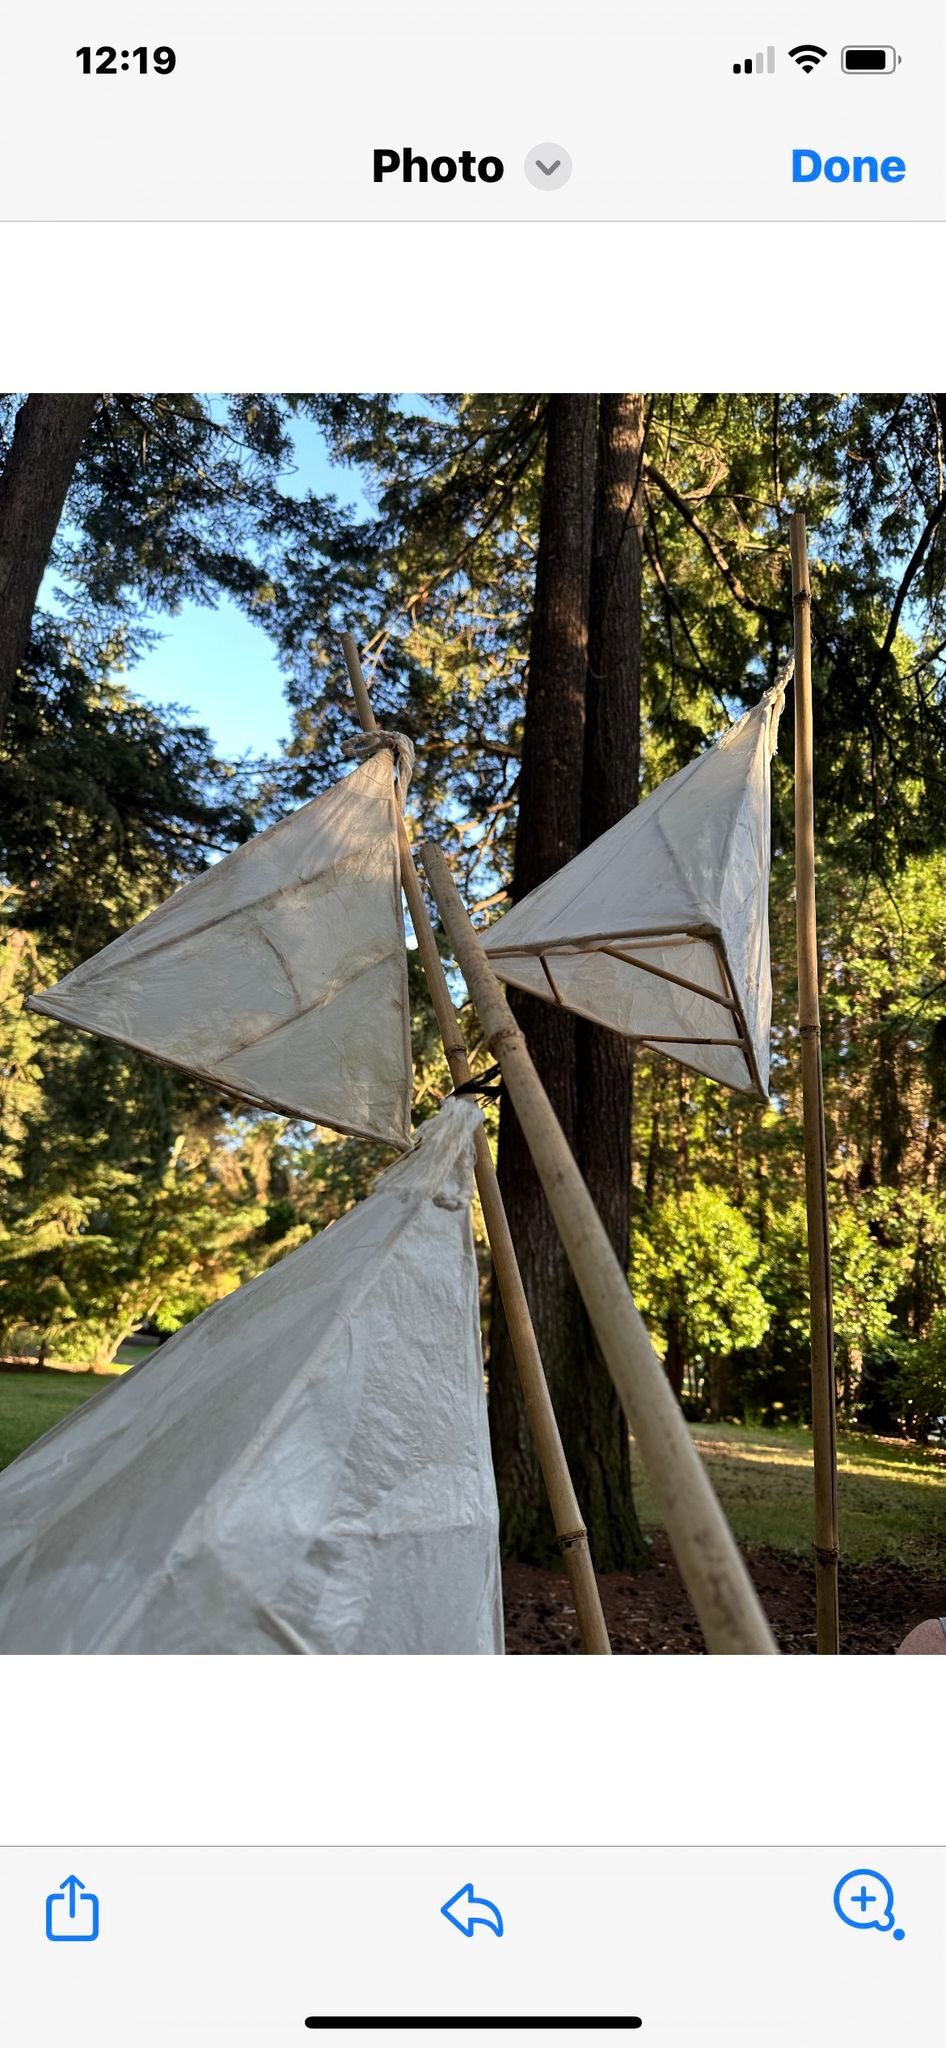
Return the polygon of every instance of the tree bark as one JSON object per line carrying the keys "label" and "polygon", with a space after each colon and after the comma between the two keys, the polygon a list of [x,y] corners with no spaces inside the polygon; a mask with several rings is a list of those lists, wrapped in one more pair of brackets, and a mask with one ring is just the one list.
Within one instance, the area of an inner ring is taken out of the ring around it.
{"label": "tree bark", "polygon": [[670,1384],[678,1400],[682,1401],[685,1373],[687,1360],[680,1319],[674,1309],[668,1313],[666,1327],[666,1344],[665,1367]]}
{"label": "tree bark", "polygon": [[653,1209],[656,1197],[658,1177],[660,1167],[662,1142],[661,1121],[665,1090],[665,1070],[661,1067],[654,1076],[651,1115],[651,1124],[644,1183],[644,1207],[649,1211]]}
{"label": "tree bark", "polygon": [[[640,522],[635,492],[643,417],[639,399],[603,398],[599,428],[595,398],[571,395],[550,400],[512,896],[517,901],[556,871],[636,802],[639,770]],[[637,1562],[643,1549],[630,1491],[627,1431],[515,1118],[505,1100],[500,1118],[499,1177],[571,1471],[598,1570],[625,1569]],[[630,1049],[627,1043],[537,999],[513,993],[512,1006],[609,1234],[626,1268],[628,1253],[630,1182]],[[524,1415],[498,1294],[494,1288],[490,1351],[491,1430],[505,1550],[523,1560],[544,1564],[555,1556],[554,1538]]]}
{"label": "tree bark", "polygon": [[[581,819],[581,846],[592,843],[636,806],[639,794],[641,642],[643,394],[604,394],[600,401],[590,597]],[[631,1154],[633,1047],[626,1038],[579,1018],[576,1025],[577,1160],[624,1272],[630,1257]],[[608,1523],[610,1568],[631,1568],[644,1550],[631,1493],[628,1437],[622,1410],[583,1311],[587,1363],[583,1384],[575,1378],[573,1412],[567,1419],[570,1443],[581,1443],[582,1503],[590,1527]],[[600,1545],[595,1541],[591,1553],[600,1560]]]}
{"label": "tree bark", "polygon": [[900,1188],[903,1158],[909,1135],[909,1114],[901,1100],[897,1058],[897,1031],[891,1017],[893,999],[889,992],[879,998],[877,1012],[875,1079],[874,1083],[879,1157],[879,1179],[882,1186]]}
{"label": "tree bark", "polygon": [[27,653],[36,599],[83,440],[98,402],[93,394],[37,394],[28,395],[17,413],[11,447],[0,478],[0,728],[2,732],[19,669]]}
{"label": "tree bark", "polygon": [[[579,851],[597,406],[592,395],[567,395],[550,399],[530,652],[512,895],[518,901]],[[584,1311],[515,1114],[504,1095],[500,1116],[498,1175],[550,1389],[597,1568],[601,1569],[600,1533],[590,1518],[563,1408],[573,1409],[572,1382],[581,1375],[584,1346]],[[505,1552],[527,1562],[548,1563],[558,1558],[554,1532],[524,1410],[499,1291],[493,1283],[489,1363],[491,1434]],[[577,1108],[574,1016],[540,1000],[510,990],[510,1001],[568,1140],[575,1146]]]}

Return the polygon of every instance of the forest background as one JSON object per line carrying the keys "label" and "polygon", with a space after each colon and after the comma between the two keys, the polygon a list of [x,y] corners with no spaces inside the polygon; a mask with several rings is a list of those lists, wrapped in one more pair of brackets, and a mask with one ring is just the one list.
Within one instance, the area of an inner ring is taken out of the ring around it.
{"label": "forest background", "polygon": [[[946,1411],[946,944],[942,911],[946,858],[946,399],[941,395],[151,395],[6,395],[0,407],[0,1358],[105,1369],[141,1325],[164,1336],[326,1225],[367,1192],[387,1157],[379,1149],[238,1108],[195,1082],[28,1013],[24,999],[109,941],[199,869],[339,776],[353,720],[337,635],[349,627],[365,649],[378,716],[418,743],[409,827],[442,840],[469,906],[485,921],[554,870],[710,741],[772,681],[792,642],[787,512],[806,510],[812,558],[819,914],[839,1400],[844,1420],[884,1436],[940,1440]],[[773,766],[773,1078],[767,1109],[530,999],[516,1001],[537,1060],[688,1416],[778,1424],[808,1419],[807,1303],[800,1090],[795,1045],[791,715]],[[632,1567],[641,1555],[624,1429],[510,1111],[486,1110],[538,1332],[599,1569]],[[165,620],[190,606],[237,606],[271,646],[283,676],[288,740],[268,755],[225,759],[187,712],[143,701],[135,678]],[[507,1554],[543,1564],[555,1545],[484,1249],[483,1312],[494,1450]],[[416,1116],[431,1114],[451,1086],[412,952]],[[342,489],[310,489],[299,472],[300,435],[315,436]]]}

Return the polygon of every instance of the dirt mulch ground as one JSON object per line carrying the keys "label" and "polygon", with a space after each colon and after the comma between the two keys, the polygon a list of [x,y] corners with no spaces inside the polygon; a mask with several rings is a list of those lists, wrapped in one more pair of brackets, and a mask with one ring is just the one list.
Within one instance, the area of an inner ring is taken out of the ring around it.
{"label": "dirt mulch ground", "polygon": [[[615,1654],[703,1654],[704,1644],[664,1536],[654,1537],[650,1565],[636,1576],[617,1573],[603,1575],[598,1583]],[[843,1649],[846,1654],[891,1654],[909,1630],[921,1620],[946,1613],[946,1578],[926,1577],[891,1560],[877,1563],[840,1566],[840,1593]],[[508,1563],[503,1572],[508,1654],[568,1654],[580,1651],[576,1620],[566,1580],[555,1572]],[[814,1582],[812,1565],[776,1552],[760,1549],[747,1553],[750,1570],[783,1654],[814,1654]]]}

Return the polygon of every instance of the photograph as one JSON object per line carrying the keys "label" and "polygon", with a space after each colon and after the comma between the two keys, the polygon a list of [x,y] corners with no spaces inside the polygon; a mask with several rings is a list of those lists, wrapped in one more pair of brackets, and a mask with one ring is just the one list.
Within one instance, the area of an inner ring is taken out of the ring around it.
{"label": "photograph", "polygon": [[0,1645],[3,1656],[946,1655],[946,395],[924,392],[379,393],[6,393],[0,400]]}

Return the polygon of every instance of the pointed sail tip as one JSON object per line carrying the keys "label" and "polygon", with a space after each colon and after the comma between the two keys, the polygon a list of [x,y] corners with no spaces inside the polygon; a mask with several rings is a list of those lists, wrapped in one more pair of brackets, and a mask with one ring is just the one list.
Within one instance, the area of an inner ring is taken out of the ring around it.
{"label": "pointed sail tip", "polygon": [[37,1012],[130,1048],[252,1106],[388,1145],[399,1153],[411,1150],[410,1004],[401,899],[395,791],[390,765],[378,756],[190,882],[132,928],[29,1001]]}
{"label": "pointed sail tip", "polygon": [[503,1653],[497,1501],[490,1455],[479,1324],[479,1281],[469,1214],[473,1180],[467,1120],[447,1112],[421,1154],[381,1175],[372,1196],[186,1326],[153,1358],[113,1381],[0,1475],[0,1654],[479,1655]]}
{"label": "pointed sail tip", "polygon": [[774,682],[759,700],[760,707],[766,706],[768,710],[768,756],[770,760],[777,752],[778,729],[784,706],[787,687],[794,674],[795,661],[793,652],[784,663]]}
{"label": "pointed sail tip", "polygon": [[343,742],[342,750],[346,757],[365,762],[381,752],[388,751],[393,759],[399,807],[403,811],[415,764],[415,746],[410,737],[399,731],[383,729],[377,725],[369,731],[358,733]]}
{"label": "pointed sail tip", "polygon": [[716,742],[671,776],[627,815],[499,918],[484,936],[485,948],[502,980],[653,1049],[751,1099],[767,1100],[758,1083],[767,1062],[770,976],[767,903],[770,861],[769,756],[790,668],[787,664],[767,691]]}

